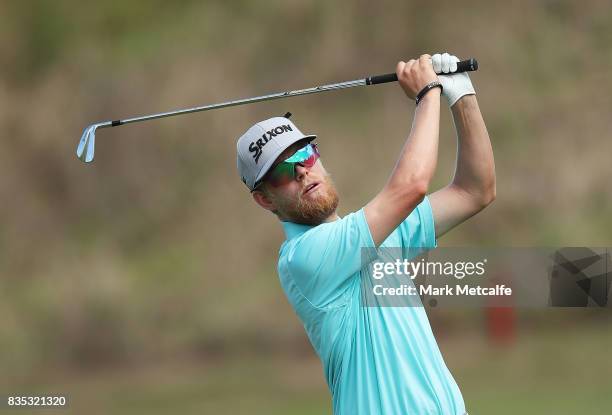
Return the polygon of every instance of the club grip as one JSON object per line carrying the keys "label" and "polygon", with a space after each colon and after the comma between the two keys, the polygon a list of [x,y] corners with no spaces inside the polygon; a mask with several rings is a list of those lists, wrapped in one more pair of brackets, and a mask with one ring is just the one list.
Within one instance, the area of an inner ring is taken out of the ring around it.
{"label": "club grip", "polygon": [[[366,85],[373,85],[391,82],[394,82],[398,80],[396,73],[387,73],[389,74],[371,76],[366,78]],[[472,58],[463,61],[457,62],[457,70],[452,74],[457,73],[471,71],[476,71],[478,68],[478,63],[476,59]]]}

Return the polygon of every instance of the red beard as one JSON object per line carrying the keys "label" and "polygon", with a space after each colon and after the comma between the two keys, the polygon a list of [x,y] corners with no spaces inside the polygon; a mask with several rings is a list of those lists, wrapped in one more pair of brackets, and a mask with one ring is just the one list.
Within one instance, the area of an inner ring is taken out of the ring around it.
{"label": "red beard", "polygon": [[290,201],[286,200],[283,201],[276,199],[277,210],[281,217],[295,223],[310,225],[318,225],[322,223],[336,211],[339,201],[338,193],[329,175],[326,175],[323,182],[320,183],[318,189],[313,190],[314,194],[309,194],[305,195],[300,192],[296,199]]}

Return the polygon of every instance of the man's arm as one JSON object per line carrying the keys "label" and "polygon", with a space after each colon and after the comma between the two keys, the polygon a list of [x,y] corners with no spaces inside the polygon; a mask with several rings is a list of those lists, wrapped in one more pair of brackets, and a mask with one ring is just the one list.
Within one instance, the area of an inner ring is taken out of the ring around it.
{"label": "man's arm", "polygon": [[[440,104],[440,88],[434,88],[427,93],[417,106],[411,131],[389,180],[381,191],[364,208],[365,216],[375,245],[379,246],[393,231],[414,209],[424,198],[436,168],[438,147]],[[396,70],[399,82],[408,97],[413,99],[422,88],[429,83],[438,80],[431,64],[431,57],[423,54],[418,61],[412,60],[407,63],[399,62]]]}
{"label": "man's arm", "polygon": [[432,208],[435,224],[436,237],[439,237],[488,206],[496,198],[496,183],[493,153],[488,133],[477,102],[475,95],[466,95],[461,98],[451,107],[458,138],[458,148],[455,174],[453,180],[448,186],[433,193],[429,197]]}

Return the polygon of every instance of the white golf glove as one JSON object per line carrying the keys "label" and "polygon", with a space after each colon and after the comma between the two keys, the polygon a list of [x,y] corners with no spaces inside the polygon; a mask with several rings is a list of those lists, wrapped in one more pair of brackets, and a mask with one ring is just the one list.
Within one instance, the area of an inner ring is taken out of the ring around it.
{"label": "white golf glove", "polygon": [[452,75],[443,75],[452,73],[457,70],[457,63],[459,60],[456,56],[445,53],[442,54],[434,54],[432,57],[432,63],[434,71],[438,74],[438,77],[443,87],[443,95],[447,98],[448,102],[451,107],[462,97],[466,95],[472,95],[476,93],[467,72],[460,73]]}

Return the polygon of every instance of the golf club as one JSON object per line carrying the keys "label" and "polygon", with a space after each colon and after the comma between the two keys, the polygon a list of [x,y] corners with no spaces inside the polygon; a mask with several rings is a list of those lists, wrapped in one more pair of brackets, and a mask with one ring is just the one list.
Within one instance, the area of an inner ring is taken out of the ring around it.
{"label": "golf club", "polygon": [[[373,85],[398,81],[396,73],[387,73],[389,74],[371,76],[361,79],[313,87],[304,89],[281,92],[255,97],[202,106],[189,108],[119,120],[107,121],[93,124],[85,128],[76,150],[77,156],[81,161],[88,163],[92,162],[94,158],[95,140],[95,132],[99,128],[113,127],[126,124],[145,121],[178,115],[246,104],[288,97],[310,94],[360,86]],[[457,62],[457,70],[452,74],[469,71],[474,71],[478,69],[478,62],[473,58],[463,61]]]}

